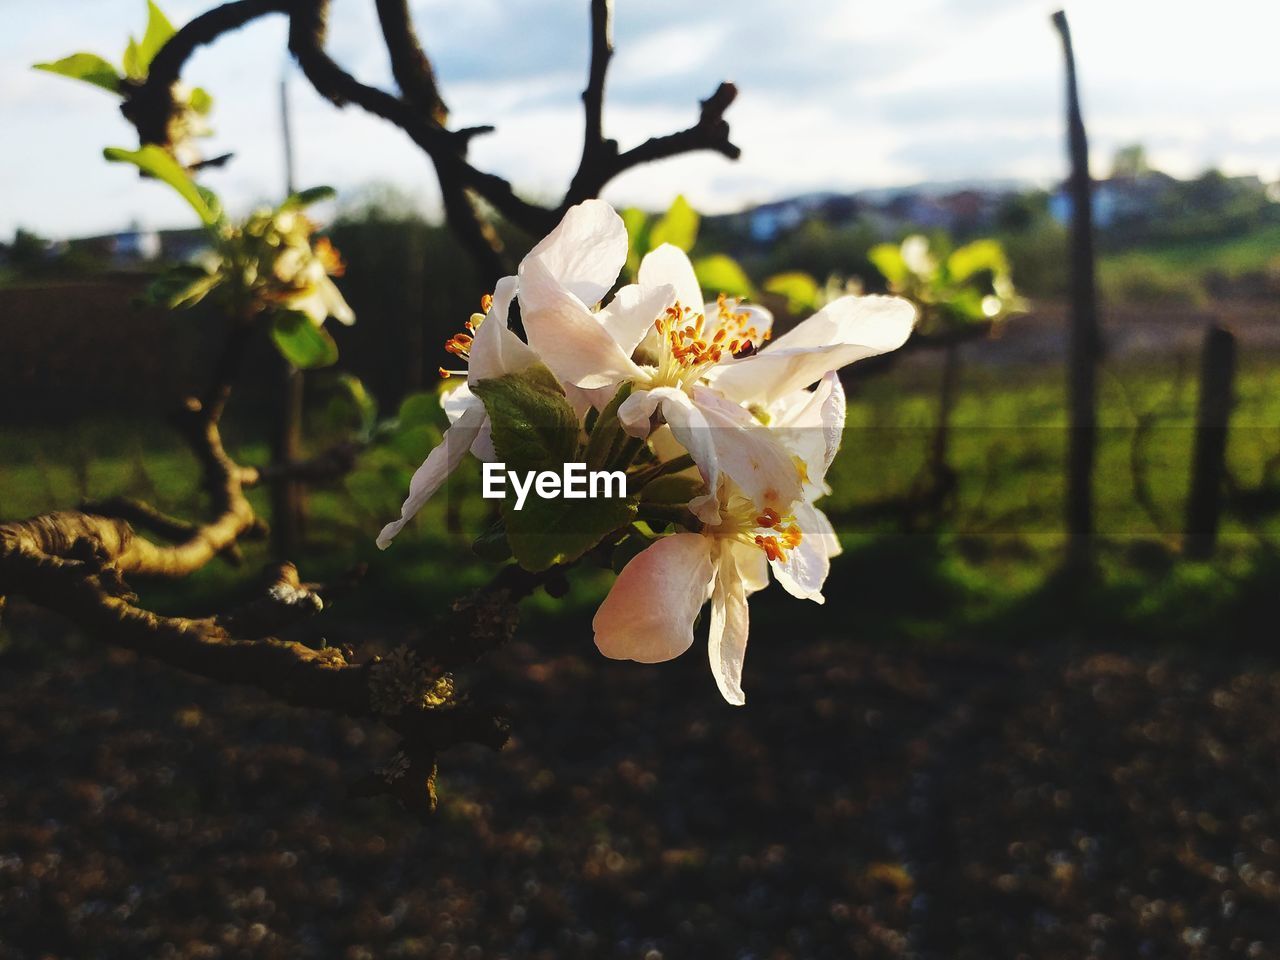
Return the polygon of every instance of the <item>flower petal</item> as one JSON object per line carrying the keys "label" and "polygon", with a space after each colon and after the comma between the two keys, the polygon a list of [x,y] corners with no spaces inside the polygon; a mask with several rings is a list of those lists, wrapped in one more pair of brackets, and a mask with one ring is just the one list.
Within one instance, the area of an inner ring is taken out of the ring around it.
{"label": "flower petal", "polygon": [[818,512],[808,501],[801,501],[793,506],[793,514],[802,533],[802,538],[799,544],[787,550],[785,560],[771,560],[770,564],[775,577],[787,592],[800,599],[808,599],[820,604],[825,602],[821,591],[829,572],[829,545],[826,532],[830,525],[824,516],[821,522],[814,517]]}
{"label": "flower petal", "polygon": [[815,507],[810,522],[816,525],[812,533],[806,532],[806,536],[816,536],[821,537],[828,558],[834,558],[840,556],[843,552],[843,548],[830,520],[824,512]]}
{"label": "flower petal", "polygon": [[718,687],[727,702],[734,705],[745,705],[745,696],[741,688],[741,678],[748,637],[749,620],[746,590],[733,551],[722,550],[716,572],[712,595],[708,651],[711,669]]}
{"label": "flower petal", "polygon": [[846,398],[837,372],[831,371],[825,375],[814,390],[801,390],[786,396],[770,408],[770,428],[786,448],[804,461],[806,469],[805,496],[812,500],[821,495],[826,474],[839,449],[845,420]]}
{"label": "flower petal", "polygon": [[[663,243],[645,255],[640,264],[637,276],[639,285],[643,287],[657,287],[668,285],[674,289],[675,297],[682,305],[696,311],[704,302],[700,286],[690,259],[684,251],[669,243]],[[714,313],[706,315],[712,318]]]}
{"label": "flower petal", "polygon": [[[483,408],[483,403],[470,389],[467,383],[463,382],[441,396],[440,403],[451,424],[457,422],[470,408],[478,406]],[[471,447],[472,454],[482,461],[488,462],[499,460],[493,445],[491,424],[486,417],[480,428],[476,438]]]}
{"label": "flower petal", "polygon": [[855,361],[897,349],[908,339],[917,314],[910,302],[897,297],[875,296],[855,297],[849,296],[834,301],[752,356],[714,368],[707,374],[713,385],[731,399],[768,405],[791,392],[809,386],[825,374]]}
{"label": "flower petal", "polygon": [[558,378],[567,383],[588,389],[612,386],[639,375],[640,371],[609,333],[578,297],[561,285],[542,261],[530,255],[520,266],[519,294],[523,321],[530,345]]}
{"label": "flower petal", "polygon": [[[709,430],[719,470],[734,480],[748,498],[760,509],[771,507],[781,512],[802,495],[801,477],[792,454],[779,441],[778,437],[747,410],[722,396],[714,389],[695,387],[692,401]],[[681,442],[685,442],[673,422],[673,431]],[[710,490],[717,489],[707,477]],[[690,452],[697,461],[697,455],[691,448]]]}
{"label": "flower petal", "polygon": [[323,276],[317,282],[318,292],[324,304],[328,315],[332,317],[340,323],[349,326],[355,323],[355,315],[335,284],[327,276]]}
{"label": "flower petal", "polygon": [[677,299],[674,288],[668,285],[645,287],[635,284],[622,287],[608,305],[597,313],[597,320],[606,328],[625,354],[630,357],[637,348],[655,328],[655,323]]}
{"label": "flower petal", "polygon": [[384,526],[377,538],[377,546],[384,550],[405,525],[444,483],[448,476],[458,465],[476,440],[487,417],[482,404],[475,404],[464,411],[457,421],[446,431],[440,444],[433,449],[411,478],[409,494],[402,507],[400,518]]}
{"label": "flower petal", "polygon": [[698,498],[689,505],[697,517],[708,523],[719,522],[720,514],[715,494],[719,487],[720,469],[715,434],[704,415],[684,391],[671,387],[660,387],[652,390],[634,392],[619,406],[618,417],[623,429],[632,436],[642,437],[649,436],[653,413],[660,408],[673,437],[692,457],[710,493]]}
{"label": "flower petal", "polygon": [[693,641],[694,620],[707,597],[714,572],[709,539],[698,534],[682,533],[662,538],[634,557],[623,569],[593,619],[596,645],[606,657],[652,663],[670,660],[687,650]]}
{"label": "flower petal", "polygon": [[570,208],[556,228],[534,247],[521,265],[521,274],[528,261],[539,260],[557,281],[587,307],[596,305],[613,286],[627,257],[628,243],[626,228],[621,218],[606,201],[591,199]]}
{"label": "flower petal", "polygon": [[491,308],[477,330],[471,346],[467,378],[468,384],[524,370],[538,362],[538,355],[509,328],[508,313],[518,285],[517,277],[508,276],[501,279],[496,284]]}
{"label": "flower petal", "polygon": [[769,565],[764,551],[756,545],[733,541],[723,545],[722,550],[732,551],[747,594],[749,595],[764,589],[769,585]]}

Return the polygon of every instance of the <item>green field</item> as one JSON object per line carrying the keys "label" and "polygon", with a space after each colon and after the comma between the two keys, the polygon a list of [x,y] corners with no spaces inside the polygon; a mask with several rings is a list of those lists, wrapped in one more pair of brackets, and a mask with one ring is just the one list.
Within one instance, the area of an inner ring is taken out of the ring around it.
{"label": "green field", "polygon": [[1238,236],[1154,243],[1100,255],[1098,261],[1099,282],[1105,298],[1114,302],[1205,304],[1209,298],[1204,282],[1212,276],[1235,282],[1244,277],[1266,274],[1273,277],[1280,273],[1280,225],[1268,225]]}
{"label": "green field", "polygon": [[[1065,417],[1060,370],[974,369],[965,372],[965,388],[954,418],[950,463],[959,480],[951,499],[926,509],[914,495],[927,488],[926,460],[936,406],[929,370],[901,368],[852,386],[846,441],[829,478],[834,492],[823,502],[847,548],[832,572],[831,606],[905,636],[942,640],[972,632],[1015,641],[1029,629],[1056,631],[1062,624],[1055,577],[1062,551],[1061,515]],[[1280,369],[1257,362],[1242,369],[1228,452],[1233,494],[1215,562],[1185,563],[1177,556],[1187,487],[1196,383],[1173,368],[1108,368],[1101,381],[1100,444],[1096,480],[1101,575],[1089,604],[1071,603],[1073,622],[1156,637],[1191,637],[1263,588],[1275,543],[1280,542]],[[323,579],[362,561],[371,565],[364,587],[344,602],[337,615],[394,624],[416,621],[493,571],[470,552],[470,538],[483,528],[490,505],[475,497],[479,472],[467,467],[389,551],[381,554],[371,543],[380,525],[395,514],[412,469],[438,435],[438,425],[423,424],[374,447],[341,483],[311,495],[304,577]],[[67,430],[7,428],[0,437],[0,516],[14,518],[75,504],[85,497],[127,493],[188,517],[201,511],[194,466],[161,425],[92,421]],[[164,610],[202,610],[217,604],[267,558],[265,544],[246,544],[246,571],[218,562],[182,584],[148,588],[145,596]],[[542,614],[589,612],[609,578],[603,570],[579,570],[567,603],[534,602]],[[236,442],[245,433],[232,422],[226,429],[228,444],[243,462],[261,462],[265,444]],[[793,615],[796,603],[775,590],[759,607],[761,617]],[[842,629],[839,614],[820,618],[826,629]],[[251,494],[265,515],[265,491]]]}

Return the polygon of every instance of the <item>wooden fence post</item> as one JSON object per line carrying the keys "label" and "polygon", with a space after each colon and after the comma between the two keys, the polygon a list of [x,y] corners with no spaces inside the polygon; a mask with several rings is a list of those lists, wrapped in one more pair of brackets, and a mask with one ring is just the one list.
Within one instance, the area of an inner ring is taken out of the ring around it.
{"label": "wooden fence post", "polygon": [[[302,422],[304,403],[304,374],[281,357],[271,448],[273,466],[281,467],[302,458]],[[306,499],[303,485],[285,475],[278,478],[271,488],[271,540],[273,556],[282,561],[295,553],[300,543]],[[286,196],[294,194],[294,154],[290,120],[287,76],[282,76],[280,86],[281,131],[284,151]]]}
{"label": "wooden fence post", "polygon": [[1071,203],[1071,316],[1068,383],[1069,419],[1065,517],[1068,537],[1067,567],[1079,569],[1088,565],[1092,557],[1093,515],[1092,479],[1095,456],[1097,427],[1096,420],[1097,364],[1102,351],[1097,316],[1090,173],[1088,165],[1088,142],[1081,114],[1071,37],[1065,13],[1059,10],[1052,18],[1062,42],[1065,62],[1069,157],[1072,166],[1068,184]]}
{"label": "wooden fence post", "polygon": [[1208,328],[1204,341],[1189,498],[1187,507],[1184,555],[1191,559],[1206,560],[1212,555],[1216,542],[1221,509],[1228,427],[1233,400],[1236,359],[1236,343],[1234,335],[1227,329],[1215,323]]}

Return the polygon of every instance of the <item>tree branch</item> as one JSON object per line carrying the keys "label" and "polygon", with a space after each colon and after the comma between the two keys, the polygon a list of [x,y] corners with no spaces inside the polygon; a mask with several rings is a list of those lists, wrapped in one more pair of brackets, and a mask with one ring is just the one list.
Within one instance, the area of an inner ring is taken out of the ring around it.
{"label": "tree branch", "polygon": [[603,131],[604,90],[608,68],[614,52],[612,30],[613,7],[612,0],[591,0],[591,51],[588,81],[582,95],[584,107],[584,138],[581,159],[566,195],[566,206],[570,204],[567,197],[591,195],[583,191],[588,180],[599,167],[616,159],[618,150],[617,141],[604,138]]}
{"label": "tree branch", "polygon": [[701,150],[715,151],[731,159],[738,159],[742,150],[730,141],[730,128],[723,115],[737,97],[736,85],[724,81],[711,96],[701,102],[699,119],[693,126],[672,134],[652,138],[637,146],[620,154],[603,151],[599,153],[599,160],[580,170],[562,204],[562,210],[589,197],[597,196],[608,182],[635,166]]}
{"label": "tree branch", "polygon": [[[377,9],[394,76],[404,98],[443,132],[447,111],[439,92],[433,69],[414,29],[406,0],[376,0]],[[501,239],[480,213],[458,174],[436,163],[446,219],[460,241],[468,250],[489,283],[511,272],[512,265],[504,253]],[[476,127],[451,134],[453,147],[463,160],[471,138],[479,133],[492,131],[492,127]]]}
{"label": "tree branch", "polygon": [[429,117],[442,128],[447,120],[448,110],[440,95],[433,68],[414,30],[407,0],[376,0],[376,7],[394,78],[406,100],[427,111]]}
{"label": "tree branch", "polygon": [[476,191],[510,221],[528,232],[539,233],[551,226],[551,211],[518,197],[508,181],[495,175],[481,172],[467,163],[462,155],[458,138],[426,117],[406,101],[373,87],[361,83],[336,64],[323,50],[326,27],[327,3],[314,1],[294,11],[290,19],[289,46],[305,75],[319,93],[339,107],[352,103],[397,125],[428,154],[443,176],[455,178],[463,186]]}
{"label": "tree branch", "polygon": [[415,33],[406,0],[376,0],[377,11],[401,97],[359,82],[324,52],[328,0],[232,0],[197,17],[175,33],[154,59],[148,78],[128,95],[122,109],[145,143],[168,144],[168,122],[174,110],[171,88],[194,49],[271,12],[289,16],[289,48],[315,90],[339,107],[352,103],[402,129],[431,158],[440,179],[443,203],[450,226],[490,280],[511,270],[495,231],[476,205],[477,197],[525,233],[538,237],[550,230],[569,206],[598,194],[610,180],[636,166],[694,151],[711,150],[735,160],[741,152],[731,141],[724,114],[738,92],[732,83],[723,83],[702,105],[698,122],[683,131],[652,138],[620,155],[616,142],[603,136],[604,85],[612,52],[612,0],[591,0],[591,63],[583,97],[585,113],[583,151],[579,166],[558,209],[553,210],[520,198],[506,179],[477,169],[465,159],[470,138],[493,129],[486,125],[451,131],[444,126],[447,112],[431,63]]}
{"label": "tree branch", "polygon": [[146,80],[132,89],[121,105],[122,114],[137,128],[142,143],[169,144],[168,124],[175,107],[172,98],[171,87],[178,80],[185,63],[200,46],[206,45],[254,20],[271,13],[289,13],[295,0],[233,0],[201,14],[183,26],[165,44],[151,62]]}

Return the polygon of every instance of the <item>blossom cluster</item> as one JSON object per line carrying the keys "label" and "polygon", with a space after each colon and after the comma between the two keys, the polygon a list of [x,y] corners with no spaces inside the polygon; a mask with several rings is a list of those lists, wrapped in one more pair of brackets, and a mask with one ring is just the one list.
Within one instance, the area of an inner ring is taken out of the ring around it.
{"label": "blossom cluster", "polygon": [[[660,245],[641,260],[635,282],[615,289],[629,249],[624,222],[606,202],[592,199],[570,209],[560,224],[523,259],[515,276],[503,278],[447,350],[466,363],[464,383],[444,396],[451,427],[414,475],[400,518],[383,528],[377,543],[385,548],[470,453],[483,460],[510,459],[525,409],[562,410],[574,430],[569,446],[590,460],[627,469],[637,485],[629,513],[603,515],[582,541],[551,558],[518,548],[531,540],[511,524],[529,513],[509,514],[507,533],[517,560],[562,561],[619,538],[619,526],[637,545],[593,619],[595,643],[605,656],[649,663],[671,660],[693,645],[696,617],[709,600],[709,660],[715,680],[726,701],[743,704],[742,671],[748,636],[748,597],[774,580],[796,598],[822,604],[824,582],[840,544],[831,523],[815,504],[829,490],[825,478],[840,444],[846,408],[838,370],[855,361],[894,350],[910,337],[917,311],[907,300],[883,296],[841,296],[782,335],[772,336],[773,316],[764,308],[702,290],[687,255],[672,245]],[[518,304],[526,340],[508,326],[512,303]],[[636,521],[654,501],[662,503],[659,520]],[[551,517],[539,537],[554,537]],[[537,442],[556,444],[546,429]],[[660,485],[669,496],[649,496]]]}
{"label": "blossom cluster", "polygon": [[275,209],[263,208],[255,211],[240,225],[225,225],[218,231],[214,250],[203,264],[210,275],[231,288],[237,296],[250,298],[262,308],[279,308],[303,314],[318,327],[330,316],[347,326],[355,321],[354,314],[331,279],[343,274],[345,266],[338,252],[326,238],[313,236],[316,226],[304,213],[287,205]]}

